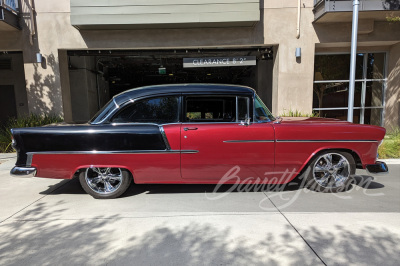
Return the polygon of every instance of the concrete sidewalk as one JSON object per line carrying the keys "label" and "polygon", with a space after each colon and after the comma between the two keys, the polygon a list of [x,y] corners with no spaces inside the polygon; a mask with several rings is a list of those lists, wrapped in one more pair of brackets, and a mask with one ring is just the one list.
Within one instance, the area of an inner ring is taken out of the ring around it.
{"label": "concrete sidewalk", "polygon": [[[214,185],[133,185],[123,197],[113,200],[96,200],[84,193],[77,180],[56,180],[36,178],[15,178],[9,176],[9,171],[16,161],[10,160],[0,165],[0,236],[0,265],[204,265],[341,265],[345,264],[366,265],[400,265],[400,181],[398,176],[400,165],[390,164],[390,175],[371,177],[364,171],[357,171],[359,178],[352,191],[338,194],[316,193],[306,189],[290,188],[283,191],[233,192],[217,200],[209,200],[214,195],[220,195],[223,191],[213,194]],[[370,183],[362,182],[370,179]]]}
{"label": "concrete sidewalk", "polygon": [[5,162],[9,160],[16,160],[17,156],[17,154],[15,153],[0,153],[0,164]]}

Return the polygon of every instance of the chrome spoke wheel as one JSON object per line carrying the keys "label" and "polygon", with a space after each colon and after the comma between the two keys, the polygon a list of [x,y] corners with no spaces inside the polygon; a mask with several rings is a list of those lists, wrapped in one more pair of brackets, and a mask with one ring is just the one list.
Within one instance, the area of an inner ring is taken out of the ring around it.
{"label": "chrome spoke wheel", "polygon": [[313,173],[313,177],[316,182],[321,186],[325,188],[337,188],[343,186],[349,178],[351,173],[351,168],[350,163],[346,157],[339,153],[327,153],[318,157],[315,162],[312,169]]}
{"label": "chrome spoke wheel", "polygon": [[116,191],[121,186],[123,179],[122,170],[119,168],[106,168],[92,167],[86,169],[85,176],[85,180],[90,189],[97,193],[105,195],[110,194]]}

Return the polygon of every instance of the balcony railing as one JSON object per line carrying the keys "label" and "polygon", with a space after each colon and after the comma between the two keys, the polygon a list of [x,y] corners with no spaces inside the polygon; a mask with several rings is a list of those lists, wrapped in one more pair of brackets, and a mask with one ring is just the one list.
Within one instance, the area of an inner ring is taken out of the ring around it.
{"label": "balcony railing", "polygon": [[16,29],[20,29],[19,20],[19,11],[20,13],[19,4],[19,0],[0,0],[0,31],[5,30]]}
{"label": "balcony railing", "polygon": [[19,13],[19,5],[18,0],[0,0],[0,6],[7,10],[8,10],[14,13]]}
{"label": "balcony railing", "polygon": [[[352,0],[314,0],[314,22],[320,19],[324,16],[329,13],[338,12],[352,12],[353,2]],[[392,11],[396,12],[400,10],[400,0],[360,0],[359,11],[362,12],[373,12]]]}

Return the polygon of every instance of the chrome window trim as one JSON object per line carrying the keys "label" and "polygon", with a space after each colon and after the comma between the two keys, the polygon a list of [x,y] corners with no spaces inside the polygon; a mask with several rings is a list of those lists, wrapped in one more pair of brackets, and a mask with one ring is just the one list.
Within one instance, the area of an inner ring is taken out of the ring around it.
{"label": "chrome window trim", "polygon": [[276,140],[276,142],[379,142],[376,140]]}
{"label": "chrome window trim", "polygon": [[[91,123],[94,124],[102,124],[105,122],[110,122],[110,119],[113,114],[114,116],[116,112],[122,108],[123,108],[128,105],[144,99],[151,98],[162,97],[175,96],[179,99],[178,106],[178,111],[179,113],[180,98],[183,96],[180,94],[161,94],[159,95],[155,94],[157,95],[139,97],[134,99],[130,98],[130,99],[118,105],[115,100],[115,97],[113,97],[113,101],[116,106],[116,108],[111,111],[105,118],[97,123]],[[136,123],[132,122],[127,122],[129,123],[108,123],[111,124],[134,124]],[[160,125],[155,123],[150,122],[148,123],[141,123],[140,124],[151,124]],[[174,123],[179,123],[179,116],[177,122],[171,122]]]}
{"label": "chrome window trim", "polygon": [[115,99],[115,97],[113,97],[113,101],[117,109],[121,107],[117,104],[117,103]]}
{"label": "chrome window trim", "polygon": [[238,99],[239,99],[237,95],[235,100],[236,102],[236,118],[235,118],[237,123],[238,121],[239,123],[239,115],[238,111],[239,111],[238,103]]}
{"label": "chrome window trim", "polygon": [[165,132],[163,128],[163,126],[159,126],[159,129],[164,142],[166,147],[166,150],[171,150],[171,148]]}
{"label": "chrome window trim", "polygon": [[222,142],[227,143],[258,143],[267,142],[272,143],[270,142],[275,142],[275,140],[226,140]]}
{"label": "chrome window trim", "polygon": [[107,125],[111,125],[113,126],[126,125],[131,125],[129,126],[136,125],[153,125],[157,126],[174,125],[178,125],[182,123],[180,122],[167,123],[159,124],[154,123],[148,122],[150,123],[136,122],[138,123],[134,122],[129,122],[131,123],[111,123]]}
{"label": "chrome window trim", "polygon": [[103,119],[98,122],[95,123],[93,122],[89,124],[93,125],[98,125],[103,124],[106,120],[107,122],[107,119],[117,111],[118,111],[120,107],[116,102],[115,97],[112,98],[112,99],[115,106],[115,108],[108,113]]}
{"label": "chrome window trim", "polygon": [[35,152],[28,152],[27,155],[31,155],[31,156],[35,155],[46,154],[54,154],[58,155],[69,154],[164,154],[185,153],[197,153],[200,151],[196,150],[127,150],[125,151],[57,151]]}

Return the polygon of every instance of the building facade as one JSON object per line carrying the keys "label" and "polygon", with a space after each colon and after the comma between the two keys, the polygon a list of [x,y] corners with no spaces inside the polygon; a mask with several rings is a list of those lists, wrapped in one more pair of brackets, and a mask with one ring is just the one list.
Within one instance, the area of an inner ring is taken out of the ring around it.
{"label": "building facade", "polygon": [[[1,0],[0,15],[0,120],[4,121],[9,116],[20,116],[30,113],[51,113],[63,115],[66,122],[83,122],[89,120],[113,95],[130,88],[152,84],[201,82],[243,84],[253,87],[275,115],[296,111],[307,113],[318,112],[320,116],[346,119],[350,60],[352,1],[312,0],[221,0],[217,2],[205,0],[62,0],[58,1],[42,0]],[[389,130],[400,125],[400,15],[399,0],[363,0],[360,5],[357,57],[354,122],[386,126]]]}

